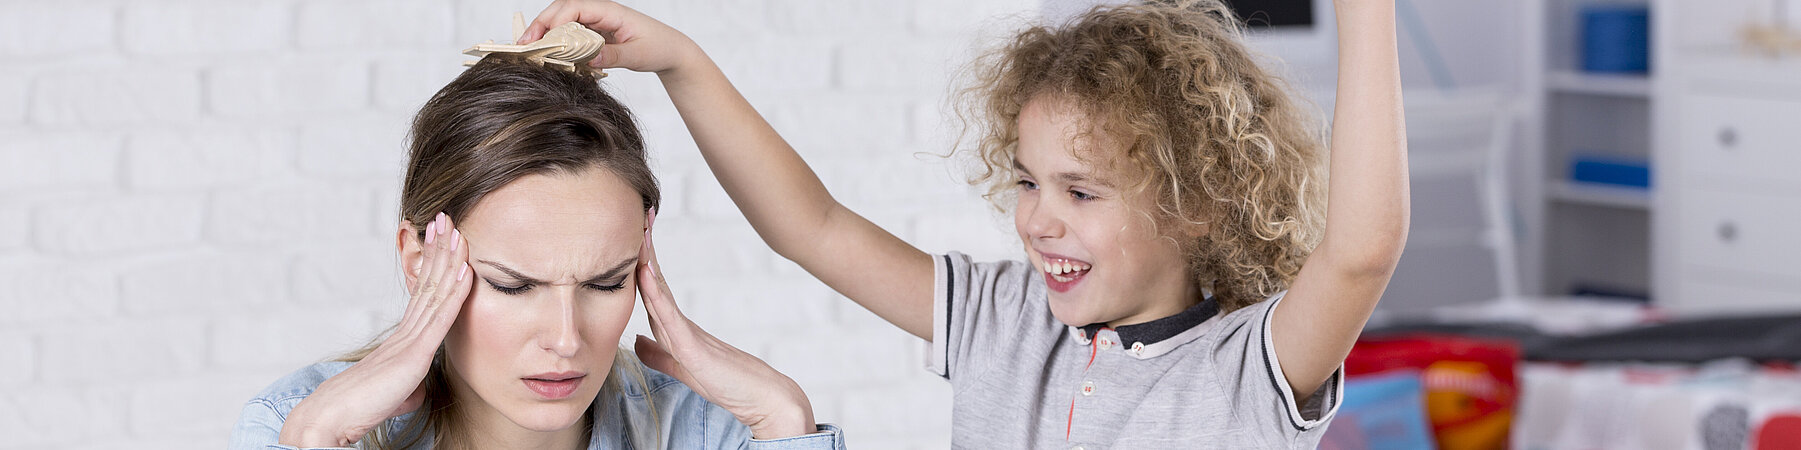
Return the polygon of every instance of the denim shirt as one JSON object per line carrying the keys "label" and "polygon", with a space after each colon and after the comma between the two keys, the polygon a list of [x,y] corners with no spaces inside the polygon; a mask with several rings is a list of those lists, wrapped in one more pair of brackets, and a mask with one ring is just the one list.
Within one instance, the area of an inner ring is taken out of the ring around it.
{"label": "denim shirt", "polygon": [[[751,449],[756,450],[819,449],[843,450],[845,446],[841,432],[834,425],[818,424],[818,433],[772,440],[753,439],[749,429],[726,410],[711,403],[674,378],[644,366],[644,385],[630,376],[621,377],[621,390],[611,398],[598,398],[590,408],[594,418],[588,449],[633,449],[630,437],[636,426],[648,426],[654,414],[664,448],[685,449]],[[246,403],[231,435],[229,448],[233,450],[294,450],[295,447],[277,444],[278,438],[287,414],[323,382],[351,366],[350,362],[325,362],[308,366],[277,381]],[[390,420],[386,427],[402,425],[413,416],[409,414]],[[427,441],[421,447],[431,448]]]}

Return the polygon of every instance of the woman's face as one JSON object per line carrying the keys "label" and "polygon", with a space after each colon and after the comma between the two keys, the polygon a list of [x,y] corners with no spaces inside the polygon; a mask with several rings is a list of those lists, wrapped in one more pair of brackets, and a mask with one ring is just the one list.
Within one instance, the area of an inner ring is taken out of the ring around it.
{"label": "woman's face", "polygon": [[605,381],[635,301],[635,269],[646,223],[638,192],[605,169],[589,169],[575,173],[557,173],[522,177],[487,195],[456,224],[467,242],[475,284],[445,342],[449,383],[467,418],[493,423],[501,418],[533,432],[561,430],[578,424]]}

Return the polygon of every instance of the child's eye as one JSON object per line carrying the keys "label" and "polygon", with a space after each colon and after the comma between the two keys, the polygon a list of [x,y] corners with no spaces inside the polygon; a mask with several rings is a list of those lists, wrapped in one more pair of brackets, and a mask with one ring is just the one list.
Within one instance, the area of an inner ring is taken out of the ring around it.
{"label": "child's eye", "polygon": [[612,292],[620,290],[623,288],[623,283],[608,285],[602,285],[590,283],[585,285],[586,288],[605,292]]}
{"label": "child's eye", "polygon": [[488,284],[495,290],[503,294],[510,295],[519,295],[531,289],[532,285],[526,284],[515,286],[503,286],[488,280]]}
{"label": "child's eye", "polygon": [[1038,187],[1036,183],[1029,180],[1020,179],[1016,184],[1027,190],[1036,190]]}
{"label": "child's eye", "polygon": [[1070,190],[1070,195],[1075,199],[1081,201],[1096,199],[1097,197],[1081,191],[1075,190]]}

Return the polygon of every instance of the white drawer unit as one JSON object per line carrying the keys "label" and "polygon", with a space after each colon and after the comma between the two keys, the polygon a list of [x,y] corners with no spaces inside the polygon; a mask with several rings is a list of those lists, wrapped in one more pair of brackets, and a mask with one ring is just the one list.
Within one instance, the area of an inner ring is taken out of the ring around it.
{"label": "white drawer unit", "polygon": [[1766,188],[1801,188],[1801,102],[1708,95],[1689,95],[1681,101],[1680,164],[1675,169],[1691,172],[1698,183],[1736,185],[1749,189]]}
{"label": "white drawer unit", "polygon": [[1724,279],[1730,277],[1711,277],[1702,272],[1685,278],[1674,296],[1682,298],[1684,302],[1674,305],[1663,305],[1674,314],[1685,316],[1714,316],[1741,315],[1794,310],[1797,292],[1793,289],[1742,280]]}
{"label": "white drawer unit", "polygon": [[1654,106],[1654,159],[1657,165],[1658,206],[1652,216],[1654,259],[1654,302],[1681,316],[1801,312],[1801,58],[1778,60],[1734,54],[1728,49],[1703,52],[1666,51],[1658,55],[1663,72],[1654,87],[1660,100]]}
{"label": "white drawer unit", "polygon": [[1681,253],[1685,258],[1685,265],[1706,267],[1758,276],[1801,280],[1801,197],[1690,189],[1676,193],[1685,211],[1677,219]]}

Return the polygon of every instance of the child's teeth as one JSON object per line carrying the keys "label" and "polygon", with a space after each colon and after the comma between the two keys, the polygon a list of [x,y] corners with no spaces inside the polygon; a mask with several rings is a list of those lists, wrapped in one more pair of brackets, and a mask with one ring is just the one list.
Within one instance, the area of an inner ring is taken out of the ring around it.
{"label": "child's teeth", "polygon": [[1092,265],[1065,261],[1052,261],[1048,259],[1044,261],[1045,272],[1055,275],[1063,275],[1081,271],[1086,271],[1091,269]]}

